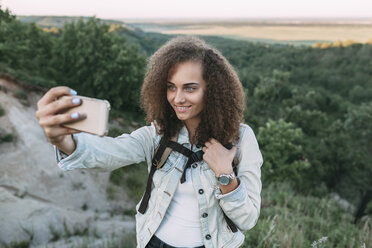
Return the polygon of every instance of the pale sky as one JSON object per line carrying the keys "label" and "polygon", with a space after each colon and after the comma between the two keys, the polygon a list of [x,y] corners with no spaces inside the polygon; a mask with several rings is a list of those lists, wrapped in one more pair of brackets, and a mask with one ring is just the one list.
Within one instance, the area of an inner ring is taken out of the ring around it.
{"label": "pale sky", "polygon": [[0,3],[3,9],[9,8],[13,14],[20,15],[39,15],[96,16],[100,18],[211,18],[366,18],[372,18],[372,0],[253,0],[184,0],[180,1],[176,0],[106,0],[102,1],[94,0],[0,0]]}

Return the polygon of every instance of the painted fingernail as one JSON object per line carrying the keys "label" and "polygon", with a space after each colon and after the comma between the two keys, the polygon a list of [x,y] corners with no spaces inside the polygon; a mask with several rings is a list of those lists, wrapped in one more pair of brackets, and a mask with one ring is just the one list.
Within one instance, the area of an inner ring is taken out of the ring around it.
{"label": "painted fingernail", "polygon": [[73,104],[79,104],[81,100],[80,98],[73,98],[72,101]]}
{"label": "painted fingernail", "polygon": [[71,89],[70,90],[70,94],[73,95],[77,95],[77,92],[75,90]]}
{"label": "painted fingernail", "polygon": [[75,112],[71,114],[71,118],[73,119],[77,119],[79,116],[80,115],[76,112]]}

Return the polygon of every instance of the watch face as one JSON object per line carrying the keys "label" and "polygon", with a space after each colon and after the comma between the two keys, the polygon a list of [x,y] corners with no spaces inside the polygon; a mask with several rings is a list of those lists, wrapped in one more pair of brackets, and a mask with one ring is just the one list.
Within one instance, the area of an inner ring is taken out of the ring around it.
{"label": "watch face", "polygon": [[222,175],[218,178],[219,183],[222,185],[228,185],[230,181],[230,178],[228,176]]}

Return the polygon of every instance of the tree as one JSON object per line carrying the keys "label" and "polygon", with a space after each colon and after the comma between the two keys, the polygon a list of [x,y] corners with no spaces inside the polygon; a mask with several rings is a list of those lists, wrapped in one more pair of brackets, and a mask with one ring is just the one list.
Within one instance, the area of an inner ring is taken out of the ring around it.
{"label": "tree", "polygon": [[354,157],[354,162],[351,166],[355,168],[350,175],[349,179],[354,186],[354,187],[358,188],[361,193],[361,199],[356,213],[355,214],[355,222],[357,222],[363,215],[368,204],[372,199],[372,164],[371,160],[372,148],[372,101],[367,104],[365,103],[360,106],[349,109],[345,123],[345,129],[349,132],[351,137],[350,150],[353,151]]}
{"label": "tree", "polygon": [[3,12],[2,7],[0,3],[0,25],[4,22],[8,22],[8,23],[13,21],[14,19],[15,21],[15,16],[11,14],[11,13],[8,8],[4,11]]}
{"label": "tree", "polygon": [[305,170],[309,168],[310,164],[304,155],[302,144],[303,134],[301,129],[296,127],[291,123],[287,123],[282,118],[277,121],[269,120],[264,127],[260,127],[257,137],[262,151],[265,163],[262,169],[263,180],[272,181],[282,181],[286,180],[291,182],[298,183],[303,179]]}
{"label": "tree", "polygon": [[117,109],[134,110],[139,106],[138,102],[140,89],[143,78],[146,60],[144,55],[139,54],[139,47],[128,47],[125,38],[109,31],[109,25],[103,23],[94,17],[85,22],[81,19],[76,22],[66,24],[59,39],[55,47],[53,64],[58,70],[57,81],[67,85],[77,90],[80,94],[109,100],[112,106]]}

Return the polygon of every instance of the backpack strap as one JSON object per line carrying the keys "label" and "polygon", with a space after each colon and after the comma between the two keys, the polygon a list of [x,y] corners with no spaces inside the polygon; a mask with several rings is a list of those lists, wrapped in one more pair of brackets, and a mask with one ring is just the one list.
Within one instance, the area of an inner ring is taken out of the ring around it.
{"label": "backpack strap", "polygon": [[167,139],[163,136],[160,141],[159,144],[158,148],[156,149],[154,157],[153,156],[150,172],[148,178],[145,192],[138,210],[141,214],[144,214],[147,208],[149,200],[151,196],[151,189],[153,180],[153,176],[155,172],[163,154],[166,149],[166,145]]}
{"label": "backpack strap", "polygon": [[[161,141],[163,140],[163,142],[162,146],[166,145],[165,146],[165,149],[164,147],[161,149],[164,149],[162,154],[160,153],[163,151],[159,151],[159,149],[156,149],[154,158],[155,157],[157,156],[155,163],[156,163],[156,168],[158,169],[162,168],[164,164],[168,158],[172,150],[174,150],[170,145],[170,143],[176,143],[177,137],[178,136],[173,136],[170,141],[166,141],[167,140],[163,137]],[[160,154],[162,156],[159,158]],[[165,140],[165,143],[164,141]]]}
{"label": "backpack strap", "polygon": [[168,158],[172,150],[173,149],[167,146],[168,142],[174,142],[177,140],[177,136],[173,137],[170,141],[164,136],[160,140],[159,144],[154,153],[155,154],[152,161],[150,172],[148,178],[145,192],[138,211],[143,214],[144,214],[147,208],[149,200],[151,196],[151,190],[153,181],[153,177],[156,170],[162,167]]}
{"label": "backpack strap", "polygon": [[[138,211],[142,214],[145,214],[151,195],[151,190],[153,181],[153,177],[156,170],[162,167],[168,158],[172,150],[176,151],[188,157],[188,160],[184,168],[180,181],[183,184],[186,180],[186,170],[191,167],[193,163],[203,160],[203,156],[204,152],[201,150],[196,152],[192,152],[191,150],[176,142],[177,136],[174,137],[170,140],[163,136],[160,141],[158,147],[155,151],[155,154],[153,158],[151,168],[147,182],[146,189]],[[228,217],[224,212],[224,217],[226,221],[232,232],[237,232],[237,228],[235,224]],[[234,157],[233,165],[234,173],[237,166],[237,163]],[[225,146],[228,150],[232,148],[232,143]]]}
{"label": "backpack strap", "polygon": [[195,152],[188,156],[188,160],[184,168],[184,170],[181,177],[181,181],[180,179],[181,184],[185,182],[186,180],[186,173],[187,169],[189,169],[193,163],[203,160],[203,156],[204,152],[201,150],[196,152]]}

